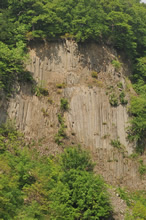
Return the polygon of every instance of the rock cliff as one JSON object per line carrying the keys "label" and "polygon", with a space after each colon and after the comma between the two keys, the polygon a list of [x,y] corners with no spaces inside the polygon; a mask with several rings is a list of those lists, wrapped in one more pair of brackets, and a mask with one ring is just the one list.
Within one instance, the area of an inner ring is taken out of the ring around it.
{"label": "rock cliff", "polygon": [[[124,62],[121,57],[117,54],[115,50],[104,45],[99,45],[95,43],[78,44],[70,39],[65,41],[33,44],[29,47],[30,60],[26,68],[31,72],[38,85],[48,90],[48,96],[41,96],[32,93],[32,89],[30,85],[23,85],[17,89],[17,93],[14,97],[10,99],[7,109],[7,113],[10,118],[16,121],[18,128],[24,132],[28,140],[37,139],[37,146],[41,153],[53,153],[61,151],[62,147],[57,145],[54,141],[54,137],[59,128],[59,125],[57,116],[60,111],[60,98],[65,97],[69,102],[69,110],[64,113],[67,137],[65,144],[80,144],[84,147],[91,150],[94,159],[97,164],[95,170],[103,175],[106,180],[110,183],[117,185],[123,184],[130,187],[137,188],[144,188],[145,178],[141,178],[138,170],[139,164],[135,161],[129,158],[135,147],[134,143],[129,143],[127,139],[127,130],[129,118],[127,109],[127,105],[120,104],[120,94],[123,90],[129,100],[128,90],[129,91],[126,78],[130,73],[128,62]],[[118,103],[113,107],[110,103],[111,98],[115,98]],[[116,59],[120,64],[118,67],[111,62]],[[1,110],[1,114],[6,118],[6,111]],[[115,141],[118,144],[114,146]]]}

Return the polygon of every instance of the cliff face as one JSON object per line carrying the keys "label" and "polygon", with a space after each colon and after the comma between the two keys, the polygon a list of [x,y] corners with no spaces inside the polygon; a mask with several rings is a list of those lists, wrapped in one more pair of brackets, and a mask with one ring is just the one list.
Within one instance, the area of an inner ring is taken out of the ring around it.
{"label": "cliff face", "polygon": [[[112,64],[112,60],[117,60],[117,55],[114,50],[103,45],[98,45],[94,43],[80,44],[68,40],[68,41],[44,44],[33,45],[29,48],[30,52],[30,63],[28,63],[27,68],[32,74],[39,86],[47,89],[50,94],[46,97],[33,95],[29,85],[24,85],[18,89],[18,93],[10,101],[7,110],[9,117],[15,120],[17,125],[25,134],[28,139],[38,139],[38,148],[43,153],[53,153],[61,151],[61,147],[54,142],[54,137],[58,130],[59,126],[57,116],[60,110],[60,100],[63,96],[69,100],[69,110],[64,113],[65,123],[67,127],[66,131],[68,138],[65,142],[66,144],[79,143],[88,149],[92,150],[93,158],[97,164],[95,170],[102,174],[107,181],[113,184],[122,184],[135,187],[143,188],[145,180],[140,178],[138,170],[138,164],[127,156],[133,152],[134,147],[134,143],[128,143],[126,129],[128,125],[128,115],[126,105],[119,104],[116,108],[110,105],[109,100],[114,96],[119,101],[119,96],[122,91],[127,91],[126,77],[130,72],[127,64],[122,64],[119,68]],[[110,143],[118,140],[120,146],[114,146]],[[122,60],[119,56],[118,58],[122,63]],[[128,94],[126,98],[128,99]]]}

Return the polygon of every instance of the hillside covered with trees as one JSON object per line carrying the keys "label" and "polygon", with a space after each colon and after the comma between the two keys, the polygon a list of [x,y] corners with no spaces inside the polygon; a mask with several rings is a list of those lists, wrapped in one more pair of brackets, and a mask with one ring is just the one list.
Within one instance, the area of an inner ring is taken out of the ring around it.
{"label": "hillside covered with trees", "polygon": [[24,139],[23,135],[18,132],[10,122],[0,129],[0,209],[0,218],[5,220],[12,219],[49,219],[56,220],[62,219],[66,220],[77,219],[109,219],[112,215],[112,209],[109,202],[109,198],[104,181],[100,176],[94,176],[93,169],[94,166],[88,153],[80,148],[81,147],[67,148],[60,156],[54,157],[40,156],[35,149],[33,151],[33,145],[26,145]]}

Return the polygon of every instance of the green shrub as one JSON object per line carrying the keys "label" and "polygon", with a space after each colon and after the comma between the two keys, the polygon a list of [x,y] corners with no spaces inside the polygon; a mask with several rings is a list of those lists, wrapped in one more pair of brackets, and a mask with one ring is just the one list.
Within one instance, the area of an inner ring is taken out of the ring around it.
{"label": "green shrub", "polygon": [[109,101],[111,105],[111,106],[115,107],[118,106],[118,99],[115,95],[114,93],[110,95],[110,97]]}
{"label": "green shrub", "polygon": [[64,39],[73,39],[74,38],[75,40],[75,35],[69,33],[65,33],[65,35],[62,35],[61,38]]}
{"label": "green shrub", "polygon": [[117,85],[117,87],[123,89],[123,85],[122,82],[119,82]]}
{"label": "green shrub", "polygon": [[[1,186],[0,195],[0,201],[1,205],[0,218],[3,219],[73,219],[109,219],[112,211],[107,191],[104,182],[100,176],[94,176],[93,169],[94,166],[88,153],[79,147],[72,147],[66,148],[62,154],[55,157],[53,156],[42,156],[30,147],[33,145],[26,146],[23,136],[21,135],[11,125],[9,130],[9,124],[1,126],[0,135],[0,141],[3,137],[3,143],[5,147],[5,151],[0,151],[0,188]],[[64,120],[58,116],[60,122],[63,126]],[[60,132],[61,136],[65,135],[61,132]]]}
{"label": "green shrub", "polygon": [[142,153],[144,152],[146,145],[145,146],[146,136],[146,104],[145,95],[138,95],[140,96],[135,96],[131,98],[130,106],[129,110],[132,115],[132,117],[131,122],[130,120],[131,126],[129,127],[129,131],[128,136],[129,140],[133,141],[133,140],[137,141],[137,151],[141,152]]}
{"label": "green shrub", "polygon": [[64,151],[64,152],[61,157],[62,161],[62,167],[66,170],[74,169],[79,170],[93,171],[94,165],[92,162],[91,158],[88,152],[84,150],[82,150],[80,146],[76,146],[78,147],[74,147],[66,148]]}
{"label": "green shrub", "polygon": [[67,99],[63,98],[61,100],[61,108],[64,112],[65,111],[69,110],[69,104]]}
{"label": "green shrub", "polygon": [[133,153],[128,157],[134,159],[138,158],[139,154],[137,153]]}
{"label": "green shrub", "polygon": [[61,83],[63,84],[56,84],[56,87],[60,89],[61,89],[66,87],[65,83]]}
{"label": "green shrub", "polygon": [[146,165],[143,164],[143,160],[140,160],[139,162],[140,164],[139,169],[139,173],[142,175],[146,174]]}
{"label": "green shrub", "polygon": [[92,71],[91,74],[92,77],[97,79],[98,77],[98,73],[96,71]]}
{"label": "green shrub", "polygon": [[60,125],[60,127],[57,134],[55,136],[55,141],[58,145],[62,145],[63,143],[63,138],[64,140],[67,136],[66,137],[66,132],[65,131],[66,127],[64,123],[65,123],[65,121],[62,115],[60,114],[58,114],[58,121]]}
{"label": "green shrub", "polygon": [[[0,40],[0,92],[3,91],[10,97],[11,95],[15,90],[15,86],[14,86],[16,82],[31,82],[32,84],[33,80],[31,73],[25,70],[23,63],[24,65],[24,63],[27,59],[26,53],[24,52],[26,45],[26,44],[21,41],[16,43],[15,41],[15,45],[16,46],[12,45],[11,46],[4,43]],[[0,24],[1,22],[1,12],[0,14]]]}
{"label": "green shrub", "polygon": [[127,190],[122,189],[124,188],[118,187],[117,190],[116,190],[122,200],[126,201],[126,204],[129,206],[131,204],[130,197],[126,191]]}
{"label": "green shrub", "polygon": [[125,95],[124,91],[122,91],[119,96],[121,104],[126,105],[128,102],[129,101],[125,99]]}
{"label": "green shrub", "polygon": [[35,95],[39,97],[40,96],[48,96],[49,94],[48,90],[47,89],[42,87],[43,86],[37,86],[39,85],[35,86],[33,90],[35,94]]}
{"label": "green shrub", "polygon": [[114,67],[115,67],[116,71],[118,71],[121,67],[122,64],[117,60],[112,60],[112,62],[111,62]]}
{"label": "green shrub", "polygon": [[117,139],[113,139],[115,140],[111,140],[110,144],[114,147],[117,148],[121,148],[121,144],[119,140]]}
{"label": "green shrub", "polygon": [[84,219],[88,220],[89,219],[109,219],[111,215],[111,207],[109,202],[109,198],[106,190],[104,182],[100,176],[95,176],[93,173],[93,165],[91,160],[88,154],[80,148],[72,147],[68,147],[61,156],[61,167],[63,171],[61,175],[60,182],[57,187],[53,192],[51,199],[54,202],[50,204],[51,209],[52,219]]}
{"label": "green shrub", "polygon": [[[126,220],[145,220],[146,218],[146,204],[140,201],[141,200],[136,200],[138,201],[135,201],[132,207],[132,214],[128,213],[126,214],[125,219]],[[146,201],[146,198],[145,199]]]}
{"label": "green shrub", "polygon": [[65,139],[67,137],[65,131],[65,127],[61,125],[61,126],[58,131],[58,132],[55,136],[55,141],[58,145],[62,145],[63,143],[63,139]]}

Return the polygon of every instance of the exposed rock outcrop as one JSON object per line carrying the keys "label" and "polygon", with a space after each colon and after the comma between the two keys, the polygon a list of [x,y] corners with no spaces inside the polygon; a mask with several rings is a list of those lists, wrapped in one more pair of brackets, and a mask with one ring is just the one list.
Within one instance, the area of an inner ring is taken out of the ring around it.
{"label": "exposed rock outcrop", "polygon": [[[118,60],[122,63],[122,59],[118,56],[114,50],[103,45],[98,45],[94,43],[78,44],[71,40],[54,42],[46,44],[30,45],[30,63],[26,66],[41,87],[48,89],[49,93],[49,97],[37,96],[32,94],[31,89],[28,85],[24,85],[16,96],[9,101],[8,114],[10,118],[15,119],[16,123],[29,139],[37,138],[42,143],[38,146],[41,152],[48,150],[50,154],[61,149],[54,141],[54,137],[58,129],[58,122],[57,115],[60,110],[60,101],[61,97],[66,97],[69,101],[69,111],[64,114],[68,138],[67,142],[81,143],[85,147],[92,150],[93,157],[97,163],[96,170],[103,175],[108,182],[115,184],[123,184],[134,187],[144,188],[144,179],[141,180],[138,170],[138,164],[134,161],[128,158],[128,155],[132,153],[134,148],[134,143],[128,143],[126,129],[128,125],[128,115],[126,105],[121,105],[119,101],[119,95],[122,90],[126,90],[126,83],[125,78],[130,71],[126,62],[117,68],[112,64],[112,60]],[[117,107],[111,106],[109,100],[113,94],[119,103]],[[114,147],[110,142],[117,140],[119,145]],[[126,98],[128,99],[128,94]]]}

